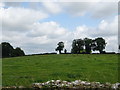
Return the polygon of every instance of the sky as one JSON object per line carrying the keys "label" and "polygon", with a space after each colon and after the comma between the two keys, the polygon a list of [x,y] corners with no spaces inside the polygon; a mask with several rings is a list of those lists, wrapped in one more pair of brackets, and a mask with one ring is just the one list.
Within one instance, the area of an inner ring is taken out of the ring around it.
{"label": "sky", "polygon": [[65,49],[67,49],[70,53],[72,41],[75,39],[83,39],[86,37],[93,39],[97,38],[98,37],[103,37],[106,41],[107,44],[105,50],[107,51],[111,51],[118,52],[118,3],[116,2],[1,2],[0,5],[0,13],[0,21],[2,21],[2,25],[0,27],[2,27],[2,34],[0,37],[1,40],[2,38],[2,42],[9,42],[14,48],[19,47],[23,49],[26,54],[36,54],[41,53],[54,52],[58,42],[63,41],[65,45]]}

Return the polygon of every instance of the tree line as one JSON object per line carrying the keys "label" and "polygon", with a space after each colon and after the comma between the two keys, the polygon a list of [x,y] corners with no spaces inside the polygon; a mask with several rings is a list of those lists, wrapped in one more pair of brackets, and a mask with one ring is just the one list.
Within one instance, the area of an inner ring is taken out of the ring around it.
{"label": "tree line", "polygon": [[[80,39],[74,39],[72,42],[72,46],[71,53],[73,54],[77,54],[84,53],[88,54],[92,53],[92,49],[94,51],[99,51],[101,53],[105,53],[105,51],[104,50],[107,43],[104,41],[106,40],[101,37],[97,37],[99,38],[92,39],[88,38]],[[62,50],[63,50],[64,46],[64,42],[60,42],[56,45],[58,45],[56,49],[54,50],[59,51],[60,55]],[[66,53],[67,51],[65,48],[64,52]]]}
{"label": "tree line", "polygon": [[[92,39],[88,38],[80,39],[75,39],[72,41],[72,45],[71,52],[73,54],[77,54],[84,53],[89,54],[93,52],[91,51],[99,51],[101,53],[105,53],[104,49],[105,49],[107,43],[104,41],[106,40],[101,37],[97,37],[99,38]],[[12,45],[11,45],[7,42],[2,42],[0,45],[0,50],[2,50],[2,57],[10,57],[23,56],[25,55],[24,51],[20,49],[22,48],[18,47],[14,49]],[[56,45],[58,45],[56,49],[54,50],[59,51],[60,55],[62,50],[63,52],[63,48],[64,50],[64,53],[68,53],[67,52],[66,48],[65,50],[64,47],[64,42],[60,42]],[[119,47],[120,49],[120,46]]]}
{"label": "tree line", "polygon": [[2,55],[3,59],[5,57],[10,57],[23,56],[25,55],[24,51],[20,49],[22,48],[18,47],[17,47],[14,49],[12,45],[11,45],[7,42],[2,42],[0,45],[0,50],[2,50]]}

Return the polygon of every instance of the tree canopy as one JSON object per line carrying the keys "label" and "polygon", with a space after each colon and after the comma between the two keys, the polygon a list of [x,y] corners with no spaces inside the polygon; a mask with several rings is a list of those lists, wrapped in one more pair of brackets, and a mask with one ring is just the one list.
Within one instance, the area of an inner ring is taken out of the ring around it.
{"label": "tree canopy", "polygon": [[95,38],[97,39],[93,40],[94,44],[94,46],[93,50],[95,51],[96,50],[100,52],[100,53],[104,53],[104,51],[102,50],[104,50],[107,43],[105,41],[102,37],[98,37],[100,38]]}
{"label": "tree canopy", "polygon": [[94,39],[84,38],[83,40],[81,39],[74,39],[72,43],[72,46],[71,53],[75,54],[80,53],[85,53],[89,54],[93,51],[91,50],[95,51],[99,51],[101,53],[105,53],[105,51],[103,51],[105,48],[106,44],[105,39],[101,38],[103,37],[99,37]]}
{"label": "tree canopy", "polygon": [[74,54],[79,53],[80,53],[81,50],[83,50],[84,42],[82,39],[74,39],[72,43],[72,48],[71,53],[76,53]]}
{"label": "tree canopy", "polygon": [[20,49],[22,48],[17,47],[15,50],[13,47],[10,43],[6,42],[2,42],[0,45],[0,46],[2,49],[2,57],[11,57],[20,56],[24,56],[25,54],[23,50]]}
{"label": "tree canopy", "polygon": [[84,40],[85,49],[86,53],[90,54],[91,52],[92,43],[92,39],[86,38]]}
{"label": "tree canopy", "polygon": [[63,51],[64,46],[64,42],[59,42],[57,45],[59,46],[54,50],[59,51],[59,54],[61,54],[62,49]]}

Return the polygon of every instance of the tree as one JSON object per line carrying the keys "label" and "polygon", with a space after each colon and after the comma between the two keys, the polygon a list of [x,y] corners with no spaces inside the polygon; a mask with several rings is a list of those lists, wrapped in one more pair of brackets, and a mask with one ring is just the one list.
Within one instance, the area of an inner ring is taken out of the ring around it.
{"label": "tree", "polygon": [[2,50],[2,57],[10,57],[14,56],[13,53],[14,55],[13,51],[14,53],[14,48],[8,43],[7,42],[3,42],[2,44],[1,42]]}
{"label": "tree", "polygon": [[92,43],[92,39],[86,38],[84,39],[85,51],[86,53],[90,54],[91,52]]}
{"label": "tree", "polygon": [[65,55],[67,52],[66,48],[64,51]]}
{"label": "tree", "polygon": [[77,54],[75,53],[80,53],[81,50],[82,52],[84,45],[84,41],[81,39],[74,39],[72,43],[72,48],[71,53]]}
{"label": "tree", "polygon": [[59,51],[59,54],[61,54],[62,49],[63,51],[64,46],[64,42],[59,42],[57,45],[59,46],[54,50]]}
{"label": "tree", "polygon": [[97,39],[93,40],[93,44],[94,48],[93,49],[94,51],[97,50],[101,53],[105,52],[103,51],[105,48],[106,44],[105,40],[101,37],[98,37],[100,38],[95,38]]}
{"label": "tree", "polygon": [[83,49],[84,45],[84,41],[82,39],[78,39],[77,42],[78,49],[78,53],[80,53],[80,51],[83,51],[84,47]]}
{"label": "tree", "polygon": [[22,48],[16,47],[18,48],[14,49],[14,56],[24,56],[25,54],[23,50],[20,49]]}
{"label": "tree", "polygon": [[2,48],[2,57],[11,57],[20,56],[24,56],[25,54],[23,50],[21,50],[18,46],[15,50],[12,45],[11,45],[7,42],[3,42],[0,44],[0,48]]}
{"label": "tree", "polygon": [[72,46],[71,53],[76,54],[78,49],[77,44],[77,42],[75,38],[72,43]]}

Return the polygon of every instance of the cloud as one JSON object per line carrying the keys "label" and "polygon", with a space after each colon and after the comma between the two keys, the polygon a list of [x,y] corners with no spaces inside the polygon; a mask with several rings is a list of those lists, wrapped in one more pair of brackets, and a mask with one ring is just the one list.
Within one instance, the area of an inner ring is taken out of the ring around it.
{"label": "cloud", "polygon": [[65,2],[61,3],[61,6],[65,7],[64,8],[64,12],[66,12],[70,14],[70,15],[77,16],[84,16],[87,12],[92,4],[91,2]]}
{"label": "cloud", "polygon": [[62,11],[62,7],[58,4],[60,3],[50,2],[42,2],[42,4],[45,10],[49,12],[49,13],[56,14],[61,12]]}
{"label": "cloud", "polygon": [[[92,14],[93,19],[94,18],[104,18],[109,17],[115,15],[117,15],[118,11],[117,7],[118,9],[118,3],[116,2],[103,2],[99,3],[101,2],[97,3],[99,2],[95,3],[93,6],[92,5],[90,10]],[[94,11],[93,9],[94,7]]]}
{"label": "cloud", "polygon": [[0,9],[0,12],[2,12],[2,14],[0,14],[0,20],[2,20],[3,29],[6,30],[12,30],[10,31],[14,30],[17,31],[15,30],[21,31],[23,30],[24,31],[29,28],[31,27],[29,25],[35,22],[48,17],[48,15],[40,11],[36,11],[31,9],[21,8],[17,8],[9,7],[11,8],[3,9],[5,8]]}
{"label": "cloud", "polygon": [[10,7],[20,7],[21,6],[21,2],[4,2],[5,6]]}
{"label": "cloud", "polygon": [[92,36],[105,36],[103,37],[112,36],[116,36],[118,33],[118,16],[115,16],[113,20],[108,21],[102,20],[96,29],[97,32],[94,31],[94,35],[93,33]]}
{"label": "cloud", "polygon": [[88,37],[88,33],[89,29],[87,26],[83,25],[84,26],[80,26],[76,27],[76,30],[72,33],[74,33],[74,37],[75,39]]}
{"label": "cloud", "polygon": [[83,16],[87,14],[88,14],[92,17],[97,19],[101,18],[103,19],[107,17],[110,17],[114,15],[117,15],[118,12],[117,7],[118,9],[118,4],[117,0],[115,1],[117,2],[106,2],[99,0],[95,2],[88,1],[86,2],[73,2],[75,1],[69,2],[51,2],[53,1],[49,2],[51,1],[45,2],[31,2],[27,5],[25,5],[21,2],[7,2],[4,4],[8,7],[24,7],[28,6],[28,8],[39,10],[41,10],[49,14],[58,14],[62,12],[70,14],[72,16]]}
{"label": "cloud", "polygon": [[[50,16],[47,12],[54,14],[60,13],[61,12],[65,13],[65,12],[70,14],[71,15],[75,16],[80,16],[84,15],[90,11],[93,4],[92,2],[91,4],[87,3],[80,4],[74,3],[64,3],[64,5],[59,3],[60,4],[52,3],[47,3],[45,7],[45,3],[44,6],[42,6],[46,8],[46,11],[40,10],[42,9],[36,10],[31,8],[15,7],[2,8],[1,7],[0,12],[2,12],[0,19],[1,21],[2,19],[3,29],[3,41],[6,41],[11,43],[14,47],[18,46],[25,50],[26,54],[36,53],[49,52],[54,52],[58,42],[61,41],[65,42],[65,47],[69,52],[71,48],[72,40],[75,39],[82,38],[82,39],[86,37],[90,38],[103,37],[107,41],[107,45],[106,50],[108,51],[110,50],[117,51],[117,43],[118,45],[117,38],[116,38],[118,33],[117,31],[118,21],[117,16],[113,18],[113,16],[110,20],[104,19],[102,19],[100,23],[96,27],[92,27],[84,25],[77,26],[73,31],[68,30],[62,26],[61,26],[59,22],[56,22],[52,20],[50,21],[44,22],[40,20],[42,20],[49,17]],[[102,13],[103,8],[101,8],[97,11],[101,11]],[[47,7],[47,4],[54,5],[53,6],[49,6]],[[97,14],[94,13],[95,16],[97,16]],[[92,10],[94,11],[92,12],[98,12],[96,11]],[[96,4],[94,3],[94,5],[98,5]],[[108,8],[107,5],[106,8]],[[101,17],[103,16],[102,14]],[[89,6],[89,10],[88,8]]]}
{"label": "cloud", "polygon": [[73,2],[75,3],[70,2],[68,3],[64,3],[63,5],[65,9],[63,10],[67,10],[65,11],[71,14],[71,15],[78,16],[83,16],[89,13],[93,18],[103,18],[101,19],[112,16],[113,15],[117,15],[118,9],[117,11],[118,5],[118,3],[108,2],[100,2],[102,3],[98,2]]}
{"label": "cloud", "polygon": [[[76,32],[75,32],[77,37],[81,37],[82,36],[83,37],[87,36],[92,37],[99,37],[97,36],[102,37],[117,36],[118,34],[118,16],[116,16],[111,20],[101,20],[99,24],[97,25],[99,26],[93,27],[89,27],[85,25],[80,26],[76,27]],[[77,36],[77,35],[81,35],[81,36]]]}
{"label": "cloud", "polygon": [[60,25],[53,21],[49,21],[51,22],[46,22],[40,23],[38,22],[33,24],[31,32],[30,31],[29,36],[37,37],[47,35],[48,38],[53,38],[60,37],[60,36],[65,34],[66,32],[66,30],[64,28],[60,27]]}
{"label": "cloud", "polygon": [[[0,19],[2,22],[2,27],[3,33],[2,38],[3,41],[10,42],[14,47],[18,46],[24,49],[27,54],[32,52],[29,51],[35,51],[32,53],[37,53],[38,49],[34,49],[39,47],[41,49],[39,49],[40,51],[38,52],[48,52],[53,50],[54,52],[54,49],[59,40],[60,40],[62,41],[64,39],[62,36],[64,35],[65,36],[67,32],[67,30],[59,25],[59,24],[53,21],[47,22],[42,22],[41,24],[40,20],[41,20],[48,17],[49,16],[45,13],[39,10],[40,11],[36,10],[27,8],[17,7],[10,7],[6,8],[2,8],[1,7],[0,12],[3,12],[0,15]],[[61,36],[63,38],[62,40],[61,40]]]}
{"label": "cloud", "polygon": [[5,4],[1,2],[0,3],[0,8],[5,6]]}
{"label": "cloud", "polygon": [[118,37],[116,36],[108,36],[110,37],[105,37],[105,39],[107,43],[106,49],[105,50],[107,51],[118,52]]}
{"label": "cloud", "polygon": [[117,15],[118,11],[117,9],[118,7],[118,3],[116,2],[102,2],[98,1],[100,2],[58,2],[60,3],[56,2],[43,2],[43,7],[46,9],[44,9],[45,11],[50,13],[55,14],[62,12],[70,14],[72,16],[83,16],[89,13],[90,16],[96,19],[102,18],[103,19],[107,17],[110,17],[114,15]]}
{"label": "cloud", "polygon": [[93,39],[98,37],[102,37],[106,40],[107,44],[106,49],[108,51],[114,51],[118,52],[118,16],[115,16],[113,20],[108,21],[106,20],[102,20],[96,28],[92,27],[88,27],[84,25],[82,26],[78,26],[75,31],[74,34],[78,39],[79,37],[82,38],[88,37],[89,38],[93,38]]}

